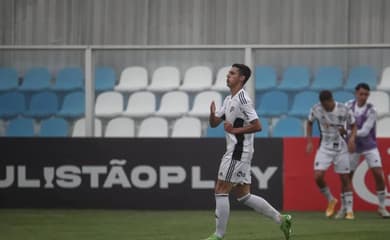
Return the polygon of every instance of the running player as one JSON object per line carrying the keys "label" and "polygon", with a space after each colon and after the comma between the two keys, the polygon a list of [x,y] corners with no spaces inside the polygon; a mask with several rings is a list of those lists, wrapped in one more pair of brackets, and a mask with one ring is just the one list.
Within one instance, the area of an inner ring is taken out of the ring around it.
{"label": "running player", "polygon": [[[312,139],[312,128],[314,120],[318,120],[321,133],[321,141],[320,146],[316,153],[314,164],[315,181],[321,192],[328,199],[328,206],[325,213],[327,217],[331,217],[334,213],[337,200],[332,194],[325,181],[325,172],[333,162],[335,172],[340,175],[342,190],[346,203],[346,213],[345,218],[350,220],[354,219],[353,208],[353,196],[351,182],[349,177],[350,167],[348,151],[353,153],[355,145],[355,138],[356,132],[355,119],[351,111],[343,104],[334,101],[331,91],[326,90],[322,90],[319,95],[320,104],[319,102],[311,108],[307,123],[307,144],[306,151],[311,152],[313,148]],[[348,124],[352,128],[351,135],[347,144],[344,138],[340,133],[340,128],[343,129]]]}
{"label": "running player", "polygon": [[284,234],[287,240],[290,238],[291,230],[291,216],[281,214],[276,210],[263,198],[250,193],[251,175],[251,162],[254,151],[253,140],[254,142],[254,133],[261,130],[261,125],[258,117],[251,100],[243,88],[244,84],[248,81],[252,71],[246,65],[240,64],[233,64],[227,76],[227,85],[230,89],[231,95],[226,97],[221,108],[217,112],[214,101],[210,104],[210,110],[209,123],[211,127],[216,127],[223,121],[226,134],[227,149],[220,163],[218,174],[218,179],[215,188],[215,192],[216,208],[215,212],[216,218],[216,231],[206,240],[220,240],[224,237],[226,230],[230,211],[229,194],[232,190],[238,201],[252,208],[256,211],[274,220],[280,227]]}
{"label": "running player", "polygon": [[[378,200],[378,212],[381,217],[386,218],[390,218],[390,214],[387,210],[385,204],[386,192],[386,188],[380,155],[378,150],[376,138],[376,122],[377,116],[376,111],[372,103],[368,103],[367,101],[370,91],[369,85],[365,83],[359,83],[355,88],[355,99],[351,100],[346,103],[347,107],[352,110],[353,113],[356,120],[357,129],[356,140],[356,151],[350,154],[351,172],[350,176],[352,180],[353,174],[357,167],[361,156],[363,156],[371,170],[375,181]],[[341,207],[335,217],[337,219],[342,218],[346,215],[345,204],[345,198],[342,193],[341,198]]]}

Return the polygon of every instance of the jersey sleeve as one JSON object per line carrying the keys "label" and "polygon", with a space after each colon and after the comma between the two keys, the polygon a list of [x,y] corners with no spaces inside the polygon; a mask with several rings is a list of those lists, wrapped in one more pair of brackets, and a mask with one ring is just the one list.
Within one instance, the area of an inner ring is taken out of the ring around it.
{"label": "jersey sleeve", "polygon": [[367,118],[363,125],[360,129],[357,130],[357,136],[360,137],[364,137],[368,135],[371,130],[375,125],[376,120],[377,116],[376,110],[374,108],[370,108],[367,113]]}
{"label": "jersey sleeve", "polygon": [[217,110],[215,114],[217,118],[218,117],[224,119],[225,119],[225,111],[228,100],[227,98],[228,98],[227,96],[224,100],[224,101],[220,109]]}
{"label": "jersey sleeve", "polygon": [[252,102],[250,101],[248,101],[248,102],[241,105],[241,109],[249,122],[250,122],[259,118],[256,111],[255,110]]}

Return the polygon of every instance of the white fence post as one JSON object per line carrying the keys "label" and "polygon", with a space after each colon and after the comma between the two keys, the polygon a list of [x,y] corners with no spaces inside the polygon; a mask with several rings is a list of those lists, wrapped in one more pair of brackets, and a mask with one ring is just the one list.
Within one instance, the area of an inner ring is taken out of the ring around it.
{"label": "white fence post", "polygon": [[85,132],[87,137],[93,137],[94,135],[95,124],[94,117],[94,100],[95,94],[94,73],[92,51],[91,46],[87,46],[85,50],[85,125]]}

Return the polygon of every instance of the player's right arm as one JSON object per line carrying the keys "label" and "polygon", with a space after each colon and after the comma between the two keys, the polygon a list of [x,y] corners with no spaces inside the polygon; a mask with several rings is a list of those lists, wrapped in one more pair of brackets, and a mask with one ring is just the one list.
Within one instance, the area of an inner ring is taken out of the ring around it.
{"label": "player's right arm", "polygon": [[224,120],[221,118],[216,116],[216,108],[215,103],[213,100],[210,105],[210,112],[209,119],[209,123],[212,128],[216,127]]}

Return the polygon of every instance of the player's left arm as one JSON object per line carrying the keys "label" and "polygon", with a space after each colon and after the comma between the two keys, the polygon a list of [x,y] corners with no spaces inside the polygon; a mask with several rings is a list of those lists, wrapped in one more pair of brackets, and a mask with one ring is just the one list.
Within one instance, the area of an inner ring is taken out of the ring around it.
{"label": "player's left arm", "polygon": [[362,127],[361,128],[357,130],[356,136],[359,137],[364,137],[368,135],[371,130],[374,126],[377,118],[375,109],[371,108],[368,112],[367,118],[365,122],[364,122]]}

